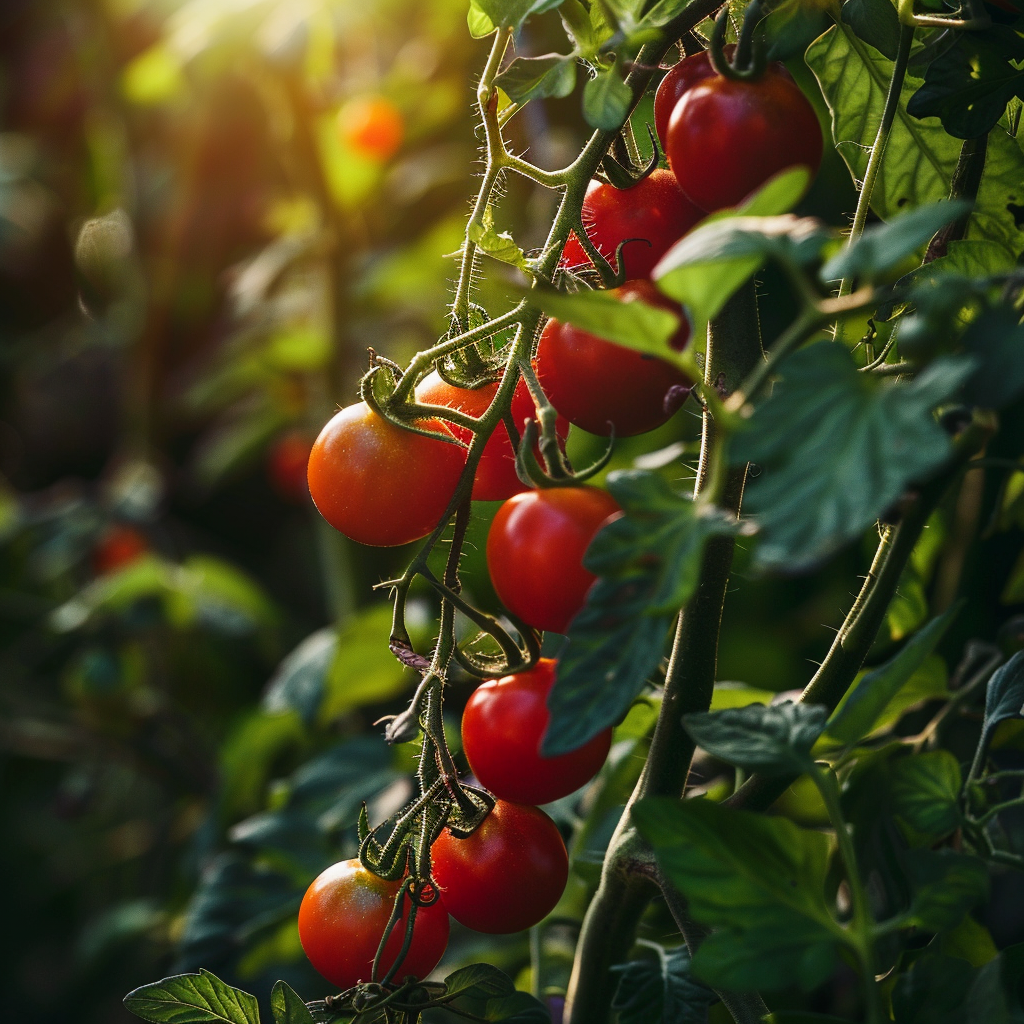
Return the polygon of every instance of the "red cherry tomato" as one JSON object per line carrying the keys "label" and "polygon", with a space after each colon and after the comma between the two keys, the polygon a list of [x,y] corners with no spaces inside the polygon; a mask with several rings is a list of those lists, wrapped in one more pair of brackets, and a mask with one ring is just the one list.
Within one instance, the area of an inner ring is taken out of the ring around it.
{"label": "red cherry tomato", "polygon": [[550,720],[546,700],[555,681],[556,661],[542,658],[532,670],[486,681],[476,689],[467,703],[462,720],[463,749],[472,771],[481,784],[501,799],[524,804],[541,804],[562,798],[580,788],[596,774],[608,755],[613,731],[609,728],[573,752],[549,758],[540,755],[540,745]]}
{"label": "red cherry tomato", "polygon": [[404,137],[404,118],[396,106],[389,100],[381,96],[356,97],[347,102],[338,113],[338,126],[343,139],[354,149],[362,155],[381,162],[389,160],[401,147]]}
{"label": "red cherry tomato", "polygon": [[[703,50],[695,54],[685,57],[669,69],[658,87],[654,102],[654,112],[656,132],[664,151],[666,143],[669,120],[676,104],[683,94],[699,82],[716,74],[708,50]],[[727,60],[731,60],[735,50],[735,44],[727,44],[722,50]]]}
{"label": "red cherry tomato", "polygon": [[[607,436],[614,430],[616,436],[631,436],[651,430],[666,422],[677,408],[668,394],[673,387],[689,387],[693,383],[668,362],[604,340],[574,325],[550,319],[541,333],[535,364],[537,376],[552,405],[573,424],[592,433]],[[681,318],[680,328],[669,344],[681,351],[689,341],[690,326],[680,307],[663,295],[650,281],[629,281],[615,292],[624,301],[639,300],[677,313]]]}
{"label": "red cherry tomato", "polygon": [[304,502],[308,497],[307,469],[312,443],[310,438],[304,431],[294,430],[285,434],[276,441],[270,450],[268,462],[268,471],[271,483],[277,493],[286,500],[297,503]]}
{"label": "red cherry tomato", "polygon": [[[588,236],[596,248],[615,267],[616,251],[620,243],[627,242],[622,251],[626,279],[646,278],[664,254],[705,215],[680,190],[670,171],[658,169],[629,189],[621,190],[595,180],[589,184],[582,209],[582,220]],[[570,235],[559,264],[571,268],[591,265],[576,235]]]}
{"label": "red cherry tomato", "polygon": [[589,486],[573,486],[530,491],[514,496],[501,506],[490,527],[486,551],[488,568],[497,595],[507,609],[529,625],[542,630],[565,633],[571,620],[584,605],[587,593],[596,577],[582,566],[583,555],[596,534],[608,518],[620,512],[619,506],[608,492]]}
{"label": "red cherry tomato", "polygon": [[[475,474],[472,495],[475,500],[492,501],[504,500],[529,488],[519,480],[515,466],[515,456],[505,424],[499,424],[485,446]],[[498,387],[497,381],[477,389],[463,389],[450,386],[435,372],[427,376],[415,389],[418,402],[459,410],[475,417],[481,416],[492,401]],[[513,394],[510,411],[518,430],[522,433],[525,421],[536,418],[536,409],[525,382],[521,378]],[[471,432],[454,424],[445,424],[456,437],[468,444],[471,439]],[[556,432],[564,442],[570,424],[560,416],[556,424]],[[539,447],[535,447],[535,455],[540,459]]]}
{"label": "red cherry tomato", "polygon": [[109,574],[125,567],[145,555],[150,549],[147,539],[141,532],[130,526],[116,525],[109,528],[98,541],[93,551],[92,562],[94,572],[98,575]]}
{"label": "red cherry tomato", "polygon": [[498,800],[484,822],[468,838],[455,838],[446,829],[432,846],[432,875],[439,887],[444,905],[453,918],[468,927],[490,934],[505,934],[524,930],[539,922],[554,908],[563,893],[568,876],[568,859],[563,840],[554,822],[538,808]]}
{"label": "red cherry tomato", "polygon": [[806,166],[813,177],[821,162],[822,136],[815,110],[791,78],[770,68],[757,81],[739,81],[716,75],[701,81],[685,92],[673,110],[667,131],[666,155],[680,186],[694,203],[709,212],[738,205],[772,176],[794,166]]}
{"label": "red cherry tomato", "polygon": [[[393,910],[400,883],[385,881],[364,868],[357,858],[333,864],[316,878],[303,897],[298,916],[299,937],[304,951],[315,969],[335,986],[344,989],[371,978],[373,960]],[[397,972],[398,979],[412,974],[422,980],[436,967],[446,949],[450,927],[447,910],[439,899],[433,905],[417,908],[411,945]],[[390,935],[380,962],[381,977],[390,969],[402,948],[411,902],[404,896],[402,916]]]}
{"label": "red cherry tomato", "polygon": [[[319,511],[332,526],[359,543],[377,546],[395,546],[423,538],[435,528],[453,494],[466,459],[466,449],[451,443],[419,435],[391,424],[363,402],[342,409],[325,426],[313,446],[308,465],[309,490]],[[428,420],[418,424],[438,434],[447,432],[441,422]]]}

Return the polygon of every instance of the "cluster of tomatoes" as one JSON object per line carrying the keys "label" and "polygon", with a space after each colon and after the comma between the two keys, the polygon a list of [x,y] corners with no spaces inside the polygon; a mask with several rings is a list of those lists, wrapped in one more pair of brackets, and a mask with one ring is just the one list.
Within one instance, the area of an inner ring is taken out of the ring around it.
{"label": "cluster of tomatoes", "polygon": [[[815,112],[782,65],[773,65],[755,80],[718,74],[706,52],[682,59],[663,79],[655,100],[656,129],[671,169],[656,169],[626,190],[593,180],[586,194],[580,221],[591,244],[626,280],[616,293],[621,302],[640,301],[676,311],[681,325],[671,344],[680,351],[690,340],[686,316],[649,280],[652,271],[671,246],[710,212],[738,204],[777,172],[799,164],[817,171],[823,142]],[[563,840],[551,819],[535,806],[570,794],[593,777],[609,752],[610,730],[570,754],[544,759],[538,750],[549,720],[546,700],[555,676],[555,662],[544,658],[528,671],[483,683],[469,700],[463,719],[463,746],[473,773],[498,800],[481,825],[466,839],[444,832],[430,851],[438,901],[419,908],[401,973],[423,976],[436,966],[447,942],[448,916],[483,932],[514,932],[540,921],[557,904],[567,879],[568,863]],[[399,545],[430,534],[447,509],[463,472],[470,433],[465,427],[432,419],[416,421],[417,432],[394,426],[364,402],[339,411],[315,441],[308,464],[309,490],[319,510],[339,531],[367,545]],[[601,526],[621,511],[606,490],[578,484],[531,489],[517,476],[513,442],[502,423],[489,438],[476,469],[471,497],[502,502],[487,536],[487,563],[496,592],[508,611],[530,627],[564,634],[585,600],[594,577],[581,565],[584,553]],[[623,348],[565,322],[549,319],[540,334],[532,362],[541,388],[559,414],[556,432],[564,440],[570,424],[600,435],[630,436],[651,430],[668,420],[692,383],[666,361]],[[312,884],[300,911],[300,937],[313,964],[331,981],[345,987],[367,977],[400,885],[377,878],[353,860],[331,867]],[[458,388],[432,372],[416,387],[416,401],[480,418],[500,386],[496,381],[475,389]],[[533,398],[521,379],[511,402],[511,418],[518,427],[538,418]],[[566,245],[560,265],[568,271],[591,267],[586,248],[574,234]],[[385,972],[398,954],[405,930],[396,926],[379,965]]]}

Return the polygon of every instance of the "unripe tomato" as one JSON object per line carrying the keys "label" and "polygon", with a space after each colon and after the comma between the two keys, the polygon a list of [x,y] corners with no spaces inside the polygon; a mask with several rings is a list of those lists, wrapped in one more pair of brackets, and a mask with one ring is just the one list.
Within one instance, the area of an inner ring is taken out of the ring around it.
{"label": "unripe tomato", "polygon": [[[699,82],[716,74],[707,49],[683,58],[668,70],[658,87],[654,102],[655,129],[664,151],[666,144],[668,124],[675,106],[683,94]],[[735,50],[735,44],[728,44],[722,48],[726,60],[731,60]]]}
{"label": "unripe tomato", "polygon": [[556,660],[544,658],[540,660],[531,670],[485,681],[474,692],[467,703],[462,720],[463,749],[472,771],[481,784],[501,799],[524,804],[548,803],[568,795],[592,779],[604,762],[610,749],[612,730],[607,729],[576,750],[551,758],[540,755],[540,746],[551,718],[546,702],[555,680]]}
{"label": "unripe tomato", "polygon": [[[535,364],[537,376],[552,405],[574,425],[599,435],[631,436],[651,430],[666,422],[676,410],[668,392],[675,387],[689,387],[693,383],[668,362],[604,340],[574,325],[551,318],[541,333]],[[683,311],[647,280],[628,282],[613,293],[625,301],[639,300],[678,314],[682,320],[670,346],[680,352],[689,341],[690,327]]]}
{"label": "unripe tomato", "polygon": [[338,126],[343,139],[355,150],[362,155],[382,162],[389,160],[400,148],[404,138],[404,119],[397,107],[383,96],[375,95],[352,98],[338,112]]}
{"label": "unripe tomato", "polygon": [[622,511],[608,492],[589,486],[566,486],[526,492],[512,497],[501,506],[490,527],[486,551],[488,568],[497,595],[508,610],[534,628],[565,634],[571,620],[585,604],[587,593],[596,577],[582,566],[583,555],[594,537],[607,520]]}
{"label": "unripe tomato", "polygon": [[[506,427],[501,422],[494,431],[485,446],[475,473],[472,496],[476,500],[491,501],[504,500],[529,488],[520,481],[516,472],[515,455]],[[450,386],[435,372],[427,376],[415,389],[418,402],[459,410],[475,417],[483,415],[497,391],[498,383],[494,382],[477,389],[463,389]],[[527,419],[536,420],[536,409],[525,381],[520,379],[514,392],[510,408],[511,415],[521,436]],[[451,433],[468,445],[471,440],[471,431],[454,424],[446,424]],[[560,416],[556,424],[556,432],[564,442],[570,424]],[[540,461],[539,446],[535,446],[535,454]]]}
{"label": "unripe tomato", "polygon": [[[310,886],[301,902],[298,918],[299,937],[304,951],[315,969],[333,984],[344,990],[371,978],[373,960],[392,913],[400,883],[384,880],[363,867],[357,858],[335,863],[319,875]],[[438,965],[447,945],[450,927],[448,912],[439,899],[433,905],[417,908],[410,947],[397,972],[398,979],[411,974],[422,980]],[[382,976],[390,969],[402,948],[411,902],[404,896],[402,917],[391,932],[379,965]]]}
{"label": "unripe tomato", "polygon": [[468,838],[455,838],[446,829],[432,846],[432,875],[439,887],[444,905],[453,918],[468,927],[490,934],[505,934],[524,930],[541,921],[558,903],[568,878],[568,858],[563,840],[554,822],[539,808],[498,800],[481,825]]}
{"label": "unripe tomato", "polygon": [[[393,425],[361,401],[340,411],[326,424],[313,446],[308,463],[308,484],[315,506],[330,524],[352,539],[367,545],[392,546],[411,542],[430,534],[441,518],[455,490],[466,459],[466,450],[456,444],[416,434]],[[417,424],[438,434],[447,433],[444,423],[427,419]]]}
{"label": "unripe tomato", "polygon": [[[600,253],[615,267],[617,247],[627,241],[622,251],[626,279],[646,278],[664,254],[705,215],[682,193],[670,171],[657,169],[629,189],[619,189],[596,180],[590,182],[582,208],[582,221],[588,236]],[[560,261],[561,266],[570,268],[588,266],[590,261],[575,235],[570,235]]]}
{"label": "unripe tomato", "polygon": [[693,202],[708,212],[738,205],[772,176],[790,167],[807,166],[812,177],[819,168],[822,152],[822,138],[819,122],[812,106],[791,78],[770,67],[762,77],[753,81],[738,81],[717,75],[707,78],[685,92],[673,110],[667,131],[666,154],[679,185]]}
{"label": "unripe tomato", "polygon": [[123,568],[145,555],[150,549],[147,539],[139,530],[127,525],[114,525],[107,529],[94,547],[92,555],[92,564],[94,572],[98,575],[105,575]]}
{"label": "unripe tomato", "polygon": [[285,500],[297,503],[304,502],[308,497],[307,468],[313,442],[303,430],[293,430],[281,436],[271,447],[268,458],[268,474],[274,490]]}

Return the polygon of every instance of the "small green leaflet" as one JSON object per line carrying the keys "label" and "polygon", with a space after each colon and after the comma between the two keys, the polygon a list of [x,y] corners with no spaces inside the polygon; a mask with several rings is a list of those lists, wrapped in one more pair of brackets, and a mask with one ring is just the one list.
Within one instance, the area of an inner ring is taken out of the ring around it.
{"label": "small green leaflet", "polygon": [[257,1000],[254,996],[226,984],[210,972],[202,969],[199,974],[186,974],[169,977],[158,982],[137,988],[125,997],[124,1004],[128,1010],[145,1020],[161,1024],[259,1024],[260,1017]]}
{"label": "small green leaflet", "polygon": [[736,521],[714,507],[699,505],[672,490],[658,474],[639,470],[610,473],[606,485],[626,514],[606,526],[591,543],[583,564],[600,577],[589,593],[587,604],[570,625],[568,644],[559,661],[558,679],[548,699],[552,719],[542,747],[549,757],[577,748],[624,714],[662,658],[666,633],[674,616],[694,592],[705,545],[711,538],[732,536],[738,529]]}
{"label": "small green leaflet", "polygon": [[958,805],[962,781],[960,766],[953,754],[945,750],[937,750],[898,759],[893,762],[891,770],[891,798],[894,812],[916,832],[934,841],[952,833],[963,822]]}
{"label": "small green leaflet", "polygon": [[308,1008],[301,998],[286,982],[280,980],[275,983],[271,995],[271,1007],[276,1024],[315,1024],[314,1019]]}
{"label": "small green leaflet", "polygon": [[509,28],[517,31],[530,16],[558,8],[564,0],[470,0],[468,22],[474,38],[481,38],[491,33],[497,28]]}
{"label": "small green leaflet", "polygon": [[531,58],[516,58],[495,79],[495,85],[502,89],[512,101],[522,104],[530,100],[550,97],[563,98],[573,91],[576,81],[576,58],[571,55],[550,54]]}
{"label": "small green leaflet", "polygon": [[529,266],[525,256],[508,232],[499,232],[495,229],[492,209],[488,205],[483,214],[481,223],[471,222],[468,232],[468,237],[481,251],[494,258],[528,272]]}
{"label": "small green leaflet", "polygon": [[950,456],[950,440],[931,414],[936,405],[953,394],[974,368],[972,359],[938,358],[910,382],[877,381],[859,372],[849,351],[841,343],[819,342],[796,352],[781,362],[779,379],[770,397],[758,405],[745,428],[736,435],[730,455],[734,463],[755,462],[763,469],[749,490],[748,507],[762,531],[754,562],[759,569],[806,570],[861,534],[896,501],[910,483],[925,481]]}
{"label": "small green leaflet", "polygon": [[716,999],[713,992],[693,979],[690,972],[690,954],[685,946],[668,949],[656,944],[641,941],[640,946],[654,951],[657,959],[634,960],[611,968],[620,976],[611,1008],[618,1011],[618,1024],[707,1024],[709,1005]]}
{"label": "small green leaflet", "polygon": [[1021,717],[1024,706],[1024,651],[1019,651],[991,677],[987,685],[984,717],[981,736],[979,742],[979,754],[983,756],[991,742],[996,726],[1003,720]]}
{"label": "small green leaflet", "polygon": [[831,919],[824,897],[831,841],[824,834],[802,829],[786,819],[734,810],[706,799],[648,798],[637,803],[631,814],[642,835],[651,843],[662,871],[687,900],[693,919],[715,929],[700,947],[693,961],[694,975],[714,987],[743,991],[781,988],[794,984],[808,990],[823,981],[833,971],[839,948],[848,941],[845,931]]}
{"label": "small green leaflet", "polygon": [[585,84],[583,98],[583,115],[588,124],[597,129],[605,131],[617,131],[623,124],[627,118],[632,100],[632,91],[619,75],[616,66],[600,72]]}

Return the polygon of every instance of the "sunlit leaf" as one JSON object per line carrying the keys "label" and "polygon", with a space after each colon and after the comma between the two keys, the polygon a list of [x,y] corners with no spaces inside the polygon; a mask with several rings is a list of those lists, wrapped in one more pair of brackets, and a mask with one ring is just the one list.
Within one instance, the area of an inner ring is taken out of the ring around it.
{"label": "sunlit leaf", "polygon": [[211,1021],[220,1024],[259,1024],[260,1017],[256,997],[226,984],[204,969],[198,974],[185,974],[167,978],[159,982],[137,988],[124,998],[125,1006],[134,1014],[156,1024],[206,1024]]}

